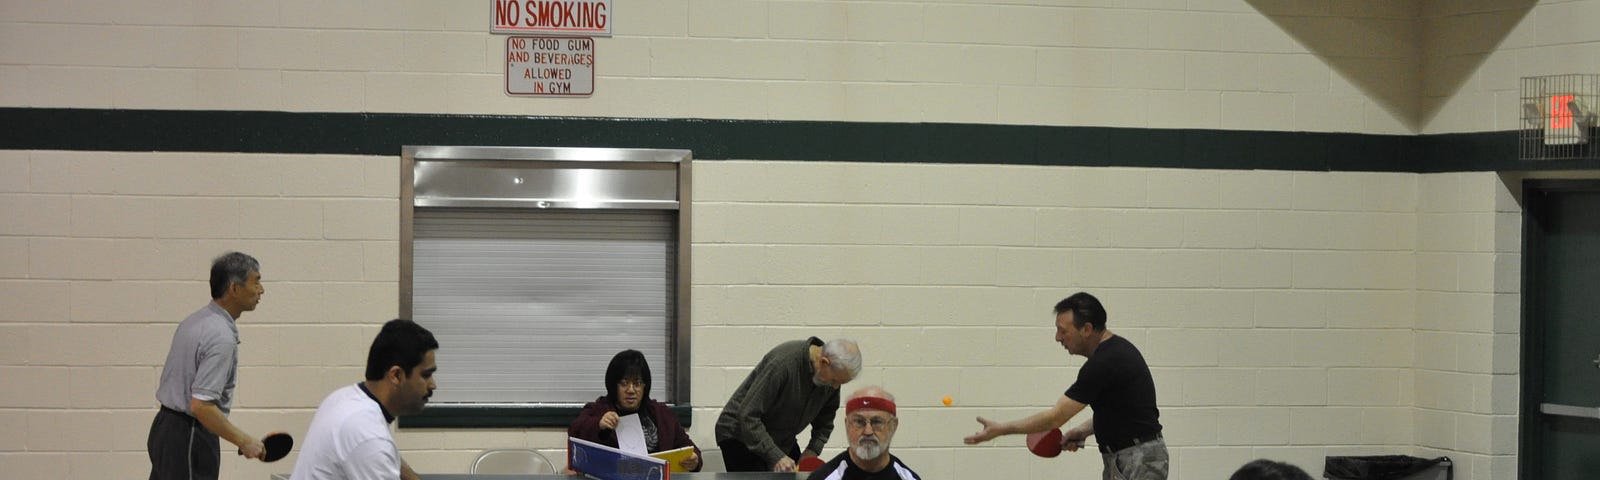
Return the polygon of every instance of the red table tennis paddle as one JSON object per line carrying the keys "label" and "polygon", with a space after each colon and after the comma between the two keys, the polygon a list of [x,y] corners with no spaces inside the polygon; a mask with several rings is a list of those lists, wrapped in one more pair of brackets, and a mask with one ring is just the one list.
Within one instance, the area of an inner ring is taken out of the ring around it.
{"label": "red table tennis paddle", "polygon": [[797,471],[804,472],[811,472],[824,465],[826,462],[819,457],[813,457],[809,456],[801,459],[797,466]]}
{"label": "red table tennis paddle", "polygon": [[1031,452],[1040,457],[1049,458],[1058,456],[1062,450],[1062,431],[1058,428],[1046,431],[1033,433],[1027,435],[1026,442],[1028,448]]}
{"label": "red table tennis paddle", "polygon": [[[276,432],[269,435],[262,439],[265,451],[261,460],[264,462],[274,462],[283,458],[291,451],[294,443],[292,436],[284,432]],[[242,454],[242,448],[239,453]]]}

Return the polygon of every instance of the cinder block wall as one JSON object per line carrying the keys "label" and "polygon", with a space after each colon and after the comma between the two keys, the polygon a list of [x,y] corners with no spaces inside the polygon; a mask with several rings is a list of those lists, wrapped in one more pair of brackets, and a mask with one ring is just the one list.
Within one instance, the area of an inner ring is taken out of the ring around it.
{"label": "cinder block wall", "polygon": [[[1392,453],[1451,454],[1463,479],[1512,478],[1515,472],[1518,206],[1494,173],[1440,175],[703,161],[696,167],[694,438],[709,447],[715,411],[754,360],[775,339],[849,334],[866,342],[869,369],[862,381],[887,384],[908,406],[898,452],[931,478],[1047,477],[1099,471],[1089,454],[1048,461],[1025,456],[1014,438],[986,447],[958,446],[978,415],[1014,418],[1051,402],[1081,365],[1050,342],[1048,307],[1067,292],[1087,288],[1107,299],[1115,329],[1146,349],[1155,371],[1180,479],[1220,478],[1251,457],[1281,457],[1318,472],[1323,454]],[[1596,32],[1574,23],[1600,1],[1551,1],[1510,6],[1477,2],[1331,2],[1288,6],[1238,0],[1021,6],[1013,2],[651,1],[619,4],[615,38],[599,39],[598,94],[586,99],[510,99],[501,93],[503,38],[486,33],[486,6],[475,2],[54,3],[0,0],[0,106],[43,107],[389,112],[1021,124],[1285,130],[1407,134],[1516,128],[1515,77],[1596,70]],[[141,474],[155,379],[173,324],[204,302],[204,261],[228,248],[251,251],[265,262],[267,293],[260,310],[246,316],[237,421],[252,431],[303,430],[316,403],[330,388],[359,377],[360,350],[396,306],[397,157],[0,151],[0,380],[0,431],[23,433],[0,439],[0,471],[31,478],[117,478]],[[558,448],[562,433],[551,430],[401,431],[405,457],[424,471],[461,472],[476,451],[493,447]],[[288,469],[228,460],[223,475],[251,479]],[[1500,44],[1480,39],[1483,31],[1506,31]]]}
{"label": "cinder block wall", "polygon": [[1424,133],[1439,133],[1522,129],[1522,105],[1519,81],[1520,77],[1600,72],[1600,59],[1592,54],[1600,39],[1600,32],[1583,26],[1600,17],[1600,1],[1538,1],[1521,0],[1498,2],[1427,2],[1420,16],[1424,75],[1421,80],[1420,111]]}
{"label": "cinder block wall", "polygon": [[[261,260],[266,291],[258,310],[242,317],[239,387],[233,420],[257,436],[275,428],[303,434],[319,399],[334,388],[360,378],[366,347],[380,322],[397,311],[398,159],[365,157],[42,151],[0,152],[0,170],[6,173],[0,196],[0,328],[7,393],[0,400],[0,425],[16,435],[0,448],[0,469],[17,478],[128,478],[149,470],[144,443],[154,411],[154,389],[176,323],[210,300],[206,274],[211,258],[227,250],[247,251]],[[260,478],[289,464],[244,466],[227,456],[223,475],[233,478]]]}
{"label": "cinder block wall", "polygon": [[[10,0],[0,3],[0,102],[10,106],[113,108],[395,112],[640,117],[935,122],[1410,133],[1406,124],[1245,1],[1157,2],[1123,5],[1112,2],[906,2],[717,0],[618,1],[613,16],[615,37],[597,39],[596,95],[583,99],[507,98],[504,92],[504,36],[489,34],[489,4],[422,0],[383,2],[77,2],[73,6]],[[1371,71],[1415,71],[1419,65],[1396,52],[1413,52],[1415,5],[1364,1],[1360,7],[1313,11],[1315,18],[1358,18],[1372,21],[1381,30],[1350,55],[1372,60]]]}
{"label": "cinder block wall", "polygon": [[1429,174],[1421,177],[1418,216],[1414,387],[1417,394],[1414,422],[1419,456],[1449,456],[1456,462],[1457,476],[1466,473],[1476,478],[1516,478],[1520,403],[1521,235],[1520,179],[1505,180],[1491,173]]}
{"label": "cinder block wall", "polygon": [[[774,339],[844,335],[861,339],[869,367],[861,382],[883,384],[901,397],[903,424],[896,451],[909,462],[948,478],[1059,478],[1065,471],[1098,472],[1098,456],[1078,455],[1055,461],[1034,458],[1012,437],[981,448],[961,445],[961,437],[975,430],[974,416],[1014,419],[1053,403],[1072,381],[1082,358],[1069,358],[1053,338],[1051,306],[1072,291],[1088,290],[1101,296],[1110,312],[1110,328],[1139,344],[1153,366],[1178,478],[1224,478],[1245,461],[1263,456],[1287,459],[1319,471],[1323,455],[1412,451],[1415,249],[1419,175],[1399,174],[1187,171],[1154,169],[867,165],[835,163],[705,162],[697,166],[695,398],[723,398]],[[717,404],[696,409],[696,438],[709,438]],[[939,403],[946,394],[956,401],[950,408]]]}
{"label": "cinder block wall", "polygon": [[[851,336],[862,340],[870,366],[860,382],[885,384],[906,404],[899,449],[929,475],[968,477],[997,468],[1019,477],[1056,475],[1063,464],[1029,457],[1015,438],[979,448],[958,445],[977,415],[1013,418],[1050,403],[1070,383],[1080,360],[1066,357],[1052,339],[1049,307],[1079,288],[1101,294],[1112,313],[1112,328],[1143,346],[1154,368],[1181,478],[1214,477],[1255,456],[1276,456],[1309,465],[1324,455],[1361,451],[1410,451],[1413,444],[1413,285],[1417,283],[1418,174],[1189,171],[1151,169],[893,165],[727,161],[699,163],[696,196],[694,437],[707,446],[719,404],[771,343],[784,338]],[[316,402],[330,389],[359,377],[360,353],[377,323],[395,313],[397,161],[393,158],[136,153],[10,152],[4,165],[29,179],[10,186],[5,219],[18,227],[6,284],[9,338],[22,339],[7,359],[24,388],[13,391],[3,412],[27,434],[0,461],[31,472],[81,478],[141,470],[151,391],[173,322],[204,302],[203,268],[211,255],[233,247],[259,255],[268,285],[261,309],[244,317],[238,422],[254,432],[277,428],[303,432]],[[477,450],[494,447],[560,448],[560,431],[404,431],[399,435],[409,461],[424,471],[463,471]],[[281,468],[227,461],[225,474],[263,476]],[[166,183],[140,178],[135,171],[162,172]],[[1066,460],[1093,471],[1093,456]]]}

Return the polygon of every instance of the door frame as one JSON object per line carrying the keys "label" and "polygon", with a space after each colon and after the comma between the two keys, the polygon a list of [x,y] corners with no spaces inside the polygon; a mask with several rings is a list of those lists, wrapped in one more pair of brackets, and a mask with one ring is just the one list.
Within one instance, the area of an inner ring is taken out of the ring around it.
{"label": "door frame", "polygon": [[1526,480],[1542,480],[1537,458],[1542,442],[1538,431],[1542,420],[1543,386],[1545,376],[1542,370],[1545,328],[1542,321],[1545,311],[1533,300],[1543,293],[1534,287],[1541,275],[1549,274],[1537,270],[1535,259],[1546,253],[1542,247],[1543,235],[1534,222],[1535,216],[1541,214],[1548,206],[1545,193],[1600,192],[1600,179],[1525,179],[1522,183],[1523,228],[1522,233],[1521,329],[1520,404],[1518,464],[1518,478]]}

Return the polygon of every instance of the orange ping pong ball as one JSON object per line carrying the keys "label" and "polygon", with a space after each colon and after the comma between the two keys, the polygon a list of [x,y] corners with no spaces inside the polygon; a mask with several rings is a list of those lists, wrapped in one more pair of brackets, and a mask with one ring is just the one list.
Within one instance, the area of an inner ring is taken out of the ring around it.
{"label": "orange ping pong ball", "polygon": [[953,403],[953,399],[949,396],[945,396],[944,398],[943,396],[942,402],[945,406],[949,406]]}

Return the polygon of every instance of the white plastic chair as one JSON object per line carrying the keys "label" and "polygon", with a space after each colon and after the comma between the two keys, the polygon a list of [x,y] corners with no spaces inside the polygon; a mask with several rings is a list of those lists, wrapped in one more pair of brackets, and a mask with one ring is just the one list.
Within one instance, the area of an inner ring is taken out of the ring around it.
{"label": "white plastic chair", "polygon": [[556,473],[556,468],[547,458],[535,450],[527,449],[493,449],[482,452],[474,462],[471,469],[471,474],[533,474]]}

